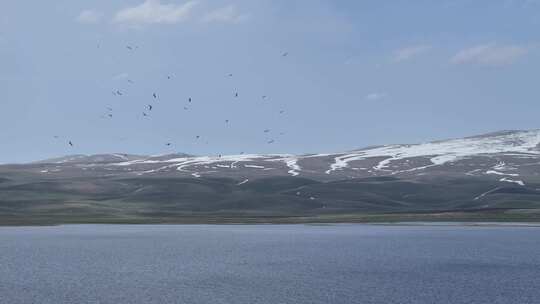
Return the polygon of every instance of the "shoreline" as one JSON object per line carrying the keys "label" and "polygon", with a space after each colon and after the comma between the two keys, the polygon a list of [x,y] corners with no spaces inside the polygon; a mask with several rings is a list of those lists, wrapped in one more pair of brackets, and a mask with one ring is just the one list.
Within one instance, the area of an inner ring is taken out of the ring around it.
{"label": "shoreline", "polygon": [[23,216],[0,216],[0,227],[19,226],[43,226],[100,224],[119,225],[193,225],[197,224],[216,225],[265,225],[306,224],[318,225],[331,224],[363,224],[415,226],[426,225],[435,226],[449,226],[453,225],[466,226],[540,226],[540,212],[529,212],[499,211],[487,212],[449,212],[427,213],[348,214],[298,215],[287,216],[283,215],[243,215],[239,214],[221,215],[168,215],[160,217],[137,216],[131,215],[116,215],[102,216],[81,215],[77,216],[62,214],[42,216],[35,215]]}
{"label": "shoreline", "polygon": [[143,222],[136,223],[134,222],[129,223],[109,222],[90,222],[68,223],[30,223],[8,224],[0,223],[0,230],[3,228],[37,228],[41,227],[45,228],[67,226],[317,226],[322,227],[327,226],[350,225],[372,226],[409,227],[477,227],[482,228],[489,227],[536,228],[540,228],[540,222],[516,222],[502,221],[498,222],[488,221],[483,222],[481,221],[458,221],[452,222],[430,221],[400,222],[384,222],[379,222]]}
{"label": "shoreline", "polygon": [[479,222],[469,223],[465,222],[447,223],[428,222],[402,223],[387,223],[383,222],[377,223],[366,223],[342,222],[340,223],[188,223],[148,223],[140,224],[98,223],[76,223],[62,224],[40,225],[0,225],[0,230],[7,228],[52,228],[59,227],[82,226],[120,226],[124,227],[133,226],[141,227],[146,226],[152,226],[156,227],[161,226],[306,226],[319,227],[348,225],[394,227],[435,227],[439,228],[444,227],[495,228],[540,228],[540,223],[507,223],[493,222],[485,223]]}

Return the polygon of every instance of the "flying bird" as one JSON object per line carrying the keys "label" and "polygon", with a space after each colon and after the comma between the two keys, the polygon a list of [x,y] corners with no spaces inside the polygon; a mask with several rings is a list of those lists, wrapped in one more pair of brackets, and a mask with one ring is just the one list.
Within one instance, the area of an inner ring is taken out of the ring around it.
{"label": "flying bird", "polygon": [[171,77],[170,74],[169,76],[168,74],[167,79],[169,79],[170,81]]}
{"label": "flying bird", "polygon": [[192,102],[192,98],[190,96],[188,99],[189,104],[190,103]]}
{"label": "flying bird", "polygon": [[196,139],[199,139],[201,137],[198,135],[197,134]]}
{"label": "flying bird", "polygon": [[112,94],[115,95],[121,96],[124,94],[119,90],[115,90],[117,91],[113,91]]}
{"label": "flying bird", "polygon": [[234,75],[231,73],[227,75],[230,77],[232,77]]}
{"label": "flying bird", "polygon": [[286,52],[281,55],[284,57],[288,56],[288,54],[290,53]]}
{"label": "flying bird", "polygon": [[265,95],[263,95],[262,98],[264,100],[268,97]]}
{"label": "flying bird", "polygon": [[275,142],[276,141],[272,139],[273,140],[271,140],[266,143],[271,144]]}
{"label": "flying bird", "polygon": [[152,111],[153,107],[152,105],[149,105],[147,106],[149,111]]}
{"label": "flying bird", "polygon": [[73,141],[69,141],[69,145],[72,147],[75,145],[71,142]]}
{"label": "flying bird", "polygon": [[173,144],[171,143],[166,143],[166,146],[171,146]]}
{"label": "flying bird", "polygon": [[229,122],[228,118],[226,121],[225,119],[225,123],[229,123]]}
{"label": "flying bird", "polygon": [[133,50],[133,47],[132,47],[128,45],[129,46],[126,46],[127,49],[132,50]]}
{"label": "flying bird", "polygon": [[108,117],[112,118],[114,116],[112,114],[108,114]]}
{"label": "flying bird", "polygon": [[134,82],[130,79],[126,80],[129,81],[127,82],[133,84]]}
{"label": "flying bird", "polygon": [[157,98],[157,94],[156,93],[152,93],[154,94],[152,95],[155,100]]}
{"label": "flying bird", "polygon": [[146,116],[147,118],[148,114],[144,112],[142,113],[145,118]]}
{"label": "flying bird", "polygon": [[264,133],[269,133],[270,131],[270,129],[266,129],[265,128]]}
{"label": "flying bird", "polygon": [[238,97],[239,95],[237,91],[235,94],[235,97]]}
{"label": "flying bird", "polygon": [[282,110],[278,113],[282,114],[286,111]]}
{"label": "flying bird", "polygon": [[188,110],[188,107],[184,106],[184,110]]}

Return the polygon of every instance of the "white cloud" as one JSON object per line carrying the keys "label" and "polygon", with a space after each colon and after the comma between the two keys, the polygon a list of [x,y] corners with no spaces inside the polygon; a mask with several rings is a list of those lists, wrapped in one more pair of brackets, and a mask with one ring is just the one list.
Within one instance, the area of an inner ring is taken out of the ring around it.
{"label": "white cloud", "polygon": [[386,93],[371,93],[365,96],[366,101],[367,100],[372,101],[376,101],[382,99],[386,97]]}
{"label": "white cloud", "polygon": [[500,46],[495,44],[484,44],[465,49],[458,52],[451,60],[452,63],[457,64],[475,64],[487,66],[501,66],[511,64],[524,55],[529,51],[526,47],[515,45],[504,45]]}
{"label": "white cloud", "polygon": [[202,19],[203,22],[213,22],[234,23],[238,23],[243,21],[247,19],[247,15],[243,15],[238,12],[235,6],[229,5],[209,12],[204,15]]}
{"label": "white cloud", "polygon": [[84,24],[95,24],[100,22],[103,16],[104,15],[100,12],[93,10],[85,10],[81,12],[77,18],[77,21]]}
{"label": "white cloud", "polygon": [[161,4],[160,0],[147,0],[143,3],[133,7],[129,7],[121,10],[114,16],[114,22],[134,26],[138,26],[146,24],[175,24],[189,19],[195,6],[197,5],[197,1],[189,1],[181,5],[171,4]]}
{"label": "white cloud", "polygon": [[432,49],[432,46],[428,45],[415,45],[417,46],[412,46],[403,48],[398,50],[394,53],[393,60],[395,62],[401,62],[406,61],[423,53],[427,52]]}

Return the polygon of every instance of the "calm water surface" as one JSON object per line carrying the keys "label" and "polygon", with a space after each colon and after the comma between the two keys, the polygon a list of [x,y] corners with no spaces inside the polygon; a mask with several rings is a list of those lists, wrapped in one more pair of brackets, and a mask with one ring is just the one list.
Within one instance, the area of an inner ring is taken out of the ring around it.
{"label": "calm water surface", "polygon": [[258,303],[456,303],[540,303],[540,228],[490,227],[423,227],[348,225],[322,226],[286,225],[218,226],[197,225],[191,226],[140,226],[83,225],[71,226],[23,228],[0,228],[0,303],[213,303],[249,304]]}

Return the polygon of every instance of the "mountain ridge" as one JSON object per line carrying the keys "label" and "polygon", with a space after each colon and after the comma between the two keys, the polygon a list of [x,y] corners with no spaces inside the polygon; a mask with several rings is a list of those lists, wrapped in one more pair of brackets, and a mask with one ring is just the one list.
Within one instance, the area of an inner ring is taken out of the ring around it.
{"label": "mountain ridge", "polygon": [[540,130],[497,132],[476,136],[409,145],[387,145],[335,153],[295,155],[291,154],[247,154],[212,156],[196,156],[180,153],[157,156],[144,156],[114,153],[86,156],[76,155],[33,163],[13,165],[0,165],[0,224],[7,223],[159,222],[228,222],[363,221],[375,218],[408,219],[441,219],[454,220],[457,213],[460,219],[476,218],[498,220],[540,220]]}
{"label": "mountain ridge", "polygon": [[[540,134],[540,129],[522,130],[515,129],[517,130],[505,130],[490,132],[482,134],[463,137],[458,137],[415,143],[405,143],[397,144],[399,143],[379,145],[371,145],[364,147],[342,151],[323,153],[305,153],[299,154],[277,153],[250,153],[250,155],[289,155],[302,156],[325,155],[330,155],[341,154],[379,148],[393,146],[412,146],[433,143],[437,143],[462,139],[477,139],[491,137],[506,136],[521,133],[530,133],[532,132]],[[156,155],[145,155],[124,153],[120,153],[78,154],[68,155],[30,162],[28,163],[44,163],[57,162],[67,158],[88,158],[104,156],[119,156],[141,158],[166,158],[167,156],[182,157],[204,157],[204,155],[196,155],[179,152]],[[26,163],[18,163],[22,165]]]}

